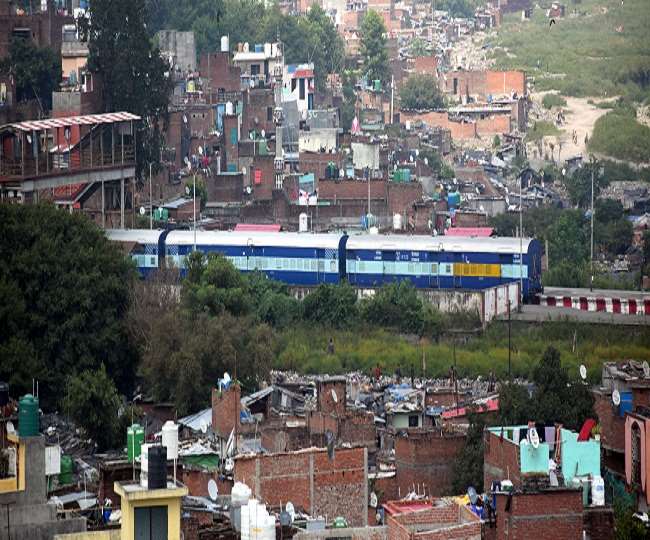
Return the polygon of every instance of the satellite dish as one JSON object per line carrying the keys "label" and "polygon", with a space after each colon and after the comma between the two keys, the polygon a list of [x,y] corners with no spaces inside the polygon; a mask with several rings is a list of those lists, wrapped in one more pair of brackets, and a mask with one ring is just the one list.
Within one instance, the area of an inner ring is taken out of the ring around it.
{"label": "satellite dish", "polygon": [[32,139],[31,135],[28,134],[26,137],[28,143],[30,144],[32,143]]}
{"label": "satellite dish", "polygon": [[334,403],[338,403],[338,398],[336,393],[334,389],[331,389],[331,395],[334,402]]}
{"label": "satellite dish", "polygon": [[200,146],[199,145],[198,150],[199,155],[203,155],[203,148],[204,147]]}
{"label": "satellite dish", "polygon": [[189,185],[186,185],[185,190],[186,195],[190,195],[191,191]]}
{"label": "satellite dish", "polygon": [[6,424],[6,428],[7,434],[12,435],[16,433],[15,430],[15,428],[13,422],[9,421]]}
{"label": "satellite dish", "polygon": [[428,166],[429,162],[427,157],[425,157],[424,160],[425,165]]}
{"label": "satellite dish", "polygon": [[144,216],[146,211],[144,206],[141,206],[139,210],[140,215]]}
{"label": "satellite dish", "polygon": [[584,380],[586,380],[587,376],[587,370],[585,366],[584,365],[580,365],[579,372],[580,373],[580,377]]}
{"label": "satellite dish", "polygon": [[188,157],[186,156],[185,155],[184,160],[183,160],[185,164],[189,167],[190,165],[190,161]]}
{"label": "satellite dish", "polygon": [[234,468],[234,460],[231,458],[227,458],[225,464],[225,468],[226,472],[232,472],[232,471]]}
{"label": "satellite dish", "polygon": [[616,389],[614,389],[612,393],[612,401],[615,406],[619,406],[621,401],[620,394],[618,390]]}
{"label": "satellite dish", "polygon": [[216,501],[217,500],[218,492],[218,488],[217,484],[214,479],[210,479],[207,487],[209,496],[212,501]]}
{"label": "satellite dish", "polygon": [[230,382],[231,380],[231,378],[228,372],[224,372],[223,381],[226,384]]}
{"label": "satellite dish", "polygon": [[375,508],[377,508],[378,503],[378,499],[376,494],[375,492],[371,492],[370,497],[370,507]]}
{"label": "satellite dish", "polygon": [[264,129],[262,129],[261,132],[261,137],[264,138],[265,138],[266,134]]}
{"label": "satellite dish", "polygon": [[471,504],[476,504],[478,497],[476,490],[473,486],[470,486],[467,491],[467,494],[470,500]]}
{"label": "satellite dish", "polygon": [[206,421],[202,421],[200,424],[200,428],[201,432],[205,434],[207,431],[208,425]]}
{"label": "satellite dish", "polygon": [[644,377],[648,378],[649,376],[650,378],[650,366],[648,362],[647,361],[643,361],[642,367],[643,366]]}
{"label": "satellite dish", "polygon": [[295,509],[293,503],[289,501],[289,502],[286,503],[285,507],[285,511],[290,515],[292,520],[295,518]]}
{"label": "satellite dish", "polygon": [[183,115],[183,122],[186,123],[187,123],[188,119],[187,121],[187,116],[185,115]]}
{"label": "satellite dish", "polygon": [[246,173],[246,167],[242,167],[242,173],[245,177]]}
{"label": "satellite dish", "polygon": [[530,427],[528,431],[528,435],[529,441],[531,445],[535,449],[539,447],[539,436],[536,429],[534,427]]}
{"label": "satellite dish", "polygon": [[380,524],[382,523],[382,514],[379,512],[377,512],[375,518],[377,523]]}

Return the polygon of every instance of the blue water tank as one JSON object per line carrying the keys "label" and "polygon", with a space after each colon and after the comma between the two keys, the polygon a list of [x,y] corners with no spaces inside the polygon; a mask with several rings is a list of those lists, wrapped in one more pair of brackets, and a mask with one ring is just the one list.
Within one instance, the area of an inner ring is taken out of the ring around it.
{"label": "blue water tank", "polygon": [[625,417],[625,412],[632,412],[633,408],[633,396],[631,391],[621,391],[620,394],[619,417]]}

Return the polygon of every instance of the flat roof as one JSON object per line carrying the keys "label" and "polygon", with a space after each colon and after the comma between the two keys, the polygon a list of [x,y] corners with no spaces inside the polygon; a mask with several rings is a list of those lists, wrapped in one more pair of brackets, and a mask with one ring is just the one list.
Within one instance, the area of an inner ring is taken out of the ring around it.
{"label": "flat roof", "polygon": [[38,120],[24,121],[5,125],[0,129],[5,129],[10,128],[26,132],[35,131],[80,125],[110,124],[128,121],[141,120],[140,116],[127,112],[117,112],[111,113],[76,116]]}

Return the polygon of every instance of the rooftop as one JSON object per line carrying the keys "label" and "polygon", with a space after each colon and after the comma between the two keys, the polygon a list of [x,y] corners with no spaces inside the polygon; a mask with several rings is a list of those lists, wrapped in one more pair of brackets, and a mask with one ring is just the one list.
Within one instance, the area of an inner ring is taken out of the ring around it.
{"label": "rooftop", "polygon": [[177,497],[182,497],[188,495],[188,489],[181,483],[168,480],[166,489],[149,489],[143,486],[138,482],[131,481],[125,482],[114,482],[114,491],[124,500],[135,501],[139,500],[166,499]]}

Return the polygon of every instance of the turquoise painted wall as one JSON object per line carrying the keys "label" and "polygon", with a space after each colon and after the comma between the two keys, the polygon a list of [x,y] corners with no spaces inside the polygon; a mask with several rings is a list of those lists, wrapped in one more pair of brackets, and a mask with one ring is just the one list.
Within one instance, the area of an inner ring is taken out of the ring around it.
{"label": "turquoise painted wall", "polygon": [[564,429],[562,431],[562,452],[561,465],[563,475],[567,484],[572,480],[574,476],[584,476],[588,475],[597,476],[601,476],[600,463],[600,442],[592,440],[580,442],[577,441],[578,434]]}
{"label": "turquoise painted wall", "polygon": [[536,448],[529,444],[520,444],[520,455],[521,473],[526,474],[537,473],[548,474],[549,468],[549,445],[546,443],[540,443],[538,447]]}

